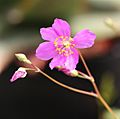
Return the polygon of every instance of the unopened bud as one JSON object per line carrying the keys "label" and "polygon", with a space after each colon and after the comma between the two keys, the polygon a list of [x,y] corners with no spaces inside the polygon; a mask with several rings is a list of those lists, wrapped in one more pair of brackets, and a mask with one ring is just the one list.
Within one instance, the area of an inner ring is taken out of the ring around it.
{"label": "unopened bud", "polygon": [[70,72],[71,76],[75,77],[79,75],[77,74],[79,74],[77,70],[71,70]]}
{"label": "unopened bud", "polygon": [[19,53],[17,54],[15,54],[15,55],[19,61],[24,62],[28,64],[32,64],[30,60],[28,60],[26,56],[24,55],[26,54]]}
{"label": "unopened bud", "polygon": [[73,69],[75,70],[71,70],[64,68],[63,68],[60,66],[56,67],[59,69],[57,70],[64,72],[66,75],[74,77],[78,76],[78,74],[79,74],[77,70]]}
{"label": "unopened bud", "polygon": [[12,82],[20,78],[22,78],[26,77],[27,74],[26,69],[27,68],[21,67],[16,71],[15,72],[10,80]]}

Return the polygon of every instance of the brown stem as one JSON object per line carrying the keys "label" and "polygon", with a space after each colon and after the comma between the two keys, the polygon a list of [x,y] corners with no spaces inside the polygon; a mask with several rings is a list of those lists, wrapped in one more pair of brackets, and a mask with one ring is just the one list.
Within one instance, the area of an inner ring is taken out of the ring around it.
{"label": "brown stem", "polygon": [[79,74],[83,76],[88,76],[86,74],[82,72],[77,70]]}
{"label": "brown stem", "polygon": [[[78,72],[82,77],[79,78],[82,78],[90,80],[94,80],[93,81],[95,80],[86,74],[77,70]],[[79,77],[79,75],[77,76]]]}
{"label": "brown stem", "polygon": [[71,87],[60,82],[54,79],[45,73],[37,67],[35,65],[31,64],[31,65],[37,70],[35,71],[40,73],[46,77],[53,82],[60,86],[72,91],[83,94],[91,96],[98,98],[98,97],[95,93],[82,90],[75,88]]}
{"label": "brown stem", "polygon": [[79,89],[74,88],[64,84],[54,79],[42,71],[40,69],[38,72],[45,76],[46,77],[53,82],[60,86],[75,92],[87,95],[92,96],[97,98],[97,95],[95,93],[91,92],[84,91]]}
{"label": "brown stem", "polygon": [[92,84],[98,96],[98,98],[100,101],[105,107],[113,116],[115,119],[119,119],[117,116],[106,102],[101,95],[95,83],[96,82],[92,82]]}
{"label": "brown stem", "polygon": [[90,77],[92,77],[91,73],[88,68],[86,63],[80,51],[79,50],[79,54],[84,66],[86,70]]}
{"label": "brown stem", "polygon": [[97,97],[108,111],[110,112],[115,119],[119,119],[117,116],[106,102],[101,95],[95,83],[95,81],[92,75],[91,74],[91,73],[83,57],[81,53],[79,51],[80,57],[86,70],[89,75],[90,78],[92,78],[87,80],[90,80],[93,86],[98,97]]}

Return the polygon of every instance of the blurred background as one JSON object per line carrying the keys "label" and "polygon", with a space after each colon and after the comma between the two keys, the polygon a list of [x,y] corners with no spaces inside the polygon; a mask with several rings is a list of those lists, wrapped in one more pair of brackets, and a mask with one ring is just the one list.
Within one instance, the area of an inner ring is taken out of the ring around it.
{"label": "blurred background", "polygon": [[[91,71],[102,94],[105,99],[118,115],[120,113],[119,109],[120,105],[120,69],[119,71],[120,63],[120,23],[120,0],[0,0],[0,118],[5,119],[24,119],[26,118],[33,119],[37,118],[44,119],[109,119],[113,117],[108,113],[106,111],[102,105],[97,102],[94,98],[84,95],[75,93],[62,88],[51,82],[46,78],[42,75],[29,73],[27,78],[18,80],[14,83],[10,83],[10,79],[15,70],[20,66],[26,65],[18,62],[13,54],[21,52],[24,53],[28,56],[31,61],[43,70],[48,74],[54,78],[64,83],[74,87],[89,91],[93,91],[91,84],[87,81],[81,80],[67,76],[61,72],[58,72],[55,68],[52,72],[48,66],[48,62],[38,60],[35,56],[35,51],[40,42],[43,42],[39,33],[39,29],[42,27],[46,27],[51,26],[55,18],[59,18],[67,20],[70,23],[73,35],[82,29],[87,28],[93,31],[97,36],[95,44],[92,48],[88,49],[81,50]],[[77,68],[82,71],[85,72],[82,64],[80,60]]]}

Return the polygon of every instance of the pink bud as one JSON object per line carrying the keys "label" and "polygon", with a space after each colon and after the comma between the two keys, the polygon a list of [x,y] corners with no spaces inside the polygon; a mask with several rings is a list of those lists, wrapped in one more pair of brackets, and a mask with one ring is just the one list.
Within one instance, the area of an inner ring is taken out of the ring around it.
{"label": "pink bud", "polygon": [[15,72],[10,80],[12,82],[18,79],[19,78],[24,78],[27,74],[26,70],[24,69],[26,68],[21,67],[16,71]]}

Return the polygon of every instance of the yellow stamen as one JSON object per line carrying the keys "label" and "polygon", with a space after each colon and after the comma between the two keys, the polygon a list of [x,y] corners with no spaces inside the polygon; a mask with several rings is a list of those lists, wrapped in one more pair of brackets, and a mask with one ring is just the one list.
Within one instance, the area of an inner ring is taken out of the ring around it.
{"label": "yellow stamen", "polygon": [[[71,49],[72,48],[74,48],[75,44],[71,43],[73,40],[71,37],[69,39],[68,36],[60,36],[56,38],[54,42],[54,46],[56,47],[56,52],[57,50],[59,54],[62,54],[67,57],[68,56],[74,53],[73,52]],[[58,42],[58,40],[59,40],[59,41]]]}

